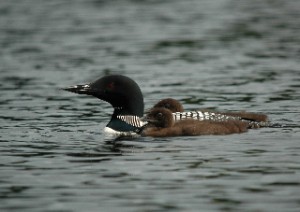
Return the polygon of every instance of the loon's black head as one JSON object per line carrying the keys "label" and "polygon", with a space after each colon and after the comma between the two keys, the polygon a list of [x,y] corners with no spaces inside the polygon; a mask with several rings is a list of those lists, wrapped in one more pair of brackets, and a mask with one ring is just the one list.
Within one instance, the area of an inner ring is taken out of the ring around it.
{"label": "loon's black head", "polygon": [[137,83],[128,77],[120,75],[108,75],[110,76],[105,76],[89,84],[72,86],[64,89],[64,90],[80,94],[85,94],[94,96],[109,103],[114,107],[115,111],[117,111],[118,115],[133,115],[137,116],[142,117],[144,112],[144,107],[143,96],[141,91]]}

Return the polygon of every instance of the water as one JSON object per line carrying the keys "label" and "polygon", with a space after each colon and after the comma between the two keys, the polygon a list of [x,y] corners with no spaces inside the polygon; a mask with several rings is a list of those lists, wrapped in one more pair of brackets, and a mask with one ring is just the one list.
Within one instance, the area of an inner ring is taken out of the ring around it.
{"label": "water", "polygon": [[[296,0],[252,1],[217,0],[213,1],[162,1],[148,0],[140,1],[62,0],[42,1],[34,0],[12,1],[0,1],[0,76],[1,84],[0,103],[1,107],[0,152],[0,211],[212,211],[299,211],[300,205],[300,116],[299,110],[300,64],[299,38],[300,2]],[[115,142],[105,137],[102,132],[112,112],[111,105],[93,98],[64,92],[60,88],[78,83],[89,82],[112,72],[132,77],[140,85],[144,95],[146,109],[164,97],[172,97],[181,101],[187,110],[206,108],[221,110],[242,110],[267,113],[273,122],[284,124],[284,128],[267,128],[250,131],[246,133],[226,136],[213,136],[127,139]]]}

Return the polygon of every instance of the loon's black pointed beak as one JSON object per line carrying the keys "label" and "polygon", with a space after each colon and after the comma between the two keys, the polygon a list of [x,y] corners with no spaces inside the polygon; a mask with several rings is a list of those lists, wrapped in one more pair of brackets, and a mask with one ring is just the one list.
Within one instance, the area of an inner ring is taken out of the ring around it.
{"label": "loon's black pointed beak", "polygon": [[79,85],[71,86],[66,88],[62,88],[62,90],[64,90],[75,93],[80,94],[85,94],[92,95],[94,93],[89,84],[84,84],[86,85]]}

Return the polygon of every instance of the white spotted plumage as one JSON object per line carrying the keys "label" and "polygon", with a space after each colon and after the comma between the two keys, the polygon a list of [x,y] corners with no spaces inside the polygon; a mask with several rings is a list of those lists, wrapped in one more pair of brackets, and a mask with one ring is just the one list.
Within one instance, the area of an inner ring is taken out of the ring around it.
{"label": "white spotted plumage", "polygon": [[192,111],[190,112],[177,112],[173,113],[173,117],[175,121],[178,121],[186,119],[193,119],[201,121],[207,120],[214,121],[222,121],[235,120],[239,120],[245,122],[246,122],[249,124],[249,128],[253,128],[266,127],[272,126],[273,125],[269,122],[258,122],[241,118],[242,117],[227,116],[229,115],[220,114],[212,112]]}
{"label": "white spotted plumage", "polygon": [[185,119],[193,119],[202,121],[205,120],[219,121],[230,120],[239,120],[242,118],[238,117],[234,117],[221,114],[219,114],[212,112],[193,111],[189,112],[177,112],[173,113],[174,120],[177,121]]}

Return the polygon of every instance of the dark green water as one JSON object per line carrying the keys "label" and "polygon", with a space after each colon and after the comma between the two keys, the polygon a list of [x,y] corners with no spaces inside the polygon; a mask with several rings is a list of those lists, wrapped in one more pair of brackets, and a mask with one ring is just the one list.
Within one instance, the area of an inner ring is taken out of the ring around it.
{"label": "dark green water", "polygon": [[[0,108],[0,211],[49,211],[255,211],[299,211],[300,205],[300,94],[300,0],[256,0],[252,1],[218,0],[213,1],[205,0],[170,1],[147,0],[142,1],[60,0],[45,1],[33,0],[8,0],[0,2]],[[64,92],[60,88],[78,83],[88,82],[112,72],[132,77],[141,86],[147,109],[162,98],[172,97],[182,101],[186,109],[209,108],[220,110],[243,110],[268,114],[272,122],[284,124],[283,128],[266,128],[235,135],[164,138],[144,138],[114,142],[105,137],[102,130],[109,120],[112,110],[109,104],[87,96],[81,96]]]}

